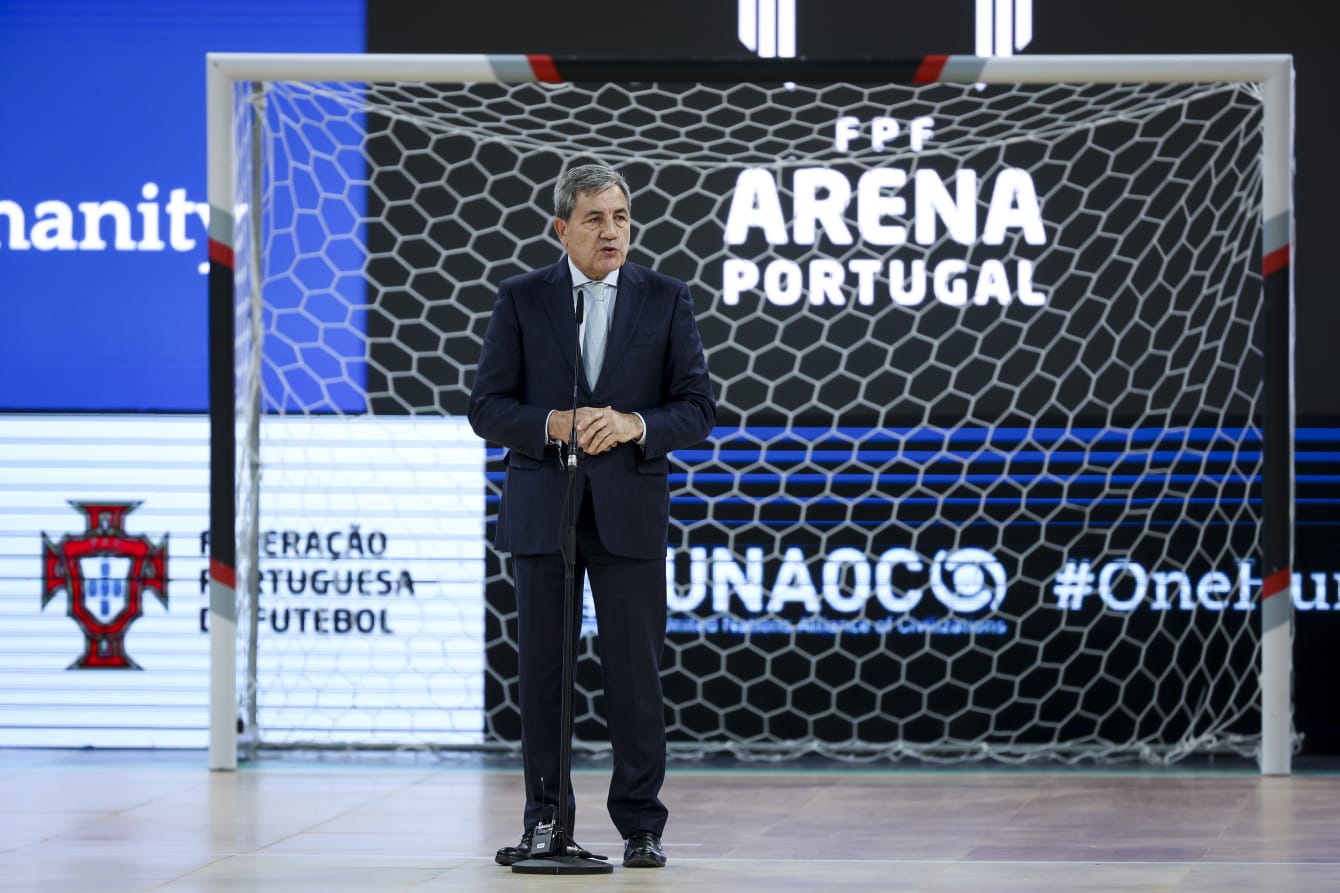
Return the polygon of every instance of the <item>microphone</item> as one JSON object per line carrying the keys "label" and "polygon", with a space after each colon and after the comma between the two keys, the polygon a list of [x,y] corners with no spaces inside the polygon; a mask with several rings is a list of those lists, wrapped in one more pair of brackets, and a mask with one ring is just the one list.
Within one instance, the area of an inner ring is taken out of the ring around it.
{"label": "microphone", "polygon": [[577,460],[577,452],[576,413],[578,398],[578,384],[582,369],[581,340],[580,333],[584,315],[584,299],[585,289],[579,289],[576,296],[575,319],[577,327],[574,355],[576,360],[575,364],[573,386],[572,421],[567,460],[567,467],[570,472],[575,471]]}

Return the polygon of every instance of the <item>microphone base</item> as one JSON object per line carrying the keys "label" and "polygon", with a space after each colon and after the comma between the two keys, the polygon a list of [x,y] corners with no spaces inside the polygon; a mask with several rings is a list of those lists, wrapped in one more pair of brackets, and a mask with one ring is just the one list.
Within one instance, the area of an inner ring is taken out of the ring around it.
{"label": "microphone base", "polygon": [[514,863],[511,868],[514,873],[526,874],[571,875],[611,874],[614,870],[613,865],[607,861],[572,855],[532,858]]}

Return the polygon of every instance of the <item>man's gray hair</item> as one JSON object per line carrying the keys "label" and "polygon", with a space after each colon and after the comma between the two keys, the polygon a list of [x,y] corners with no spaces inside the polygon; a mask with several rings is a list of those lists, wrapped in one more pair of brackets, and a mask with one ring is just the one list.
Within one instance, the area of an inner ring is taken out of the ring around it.
{"label": "man's gray hair", "polygon": [[631,211],[631,199],[630,190],[624,177],[616,171],[606,166],[598,164],[587,164],[571,168],[564,172],[555,186],[553,199],[556,218],[564,220],[569,219],[575,207],[580,193],[597,194],[613,186],[618,186],[622,191]]}

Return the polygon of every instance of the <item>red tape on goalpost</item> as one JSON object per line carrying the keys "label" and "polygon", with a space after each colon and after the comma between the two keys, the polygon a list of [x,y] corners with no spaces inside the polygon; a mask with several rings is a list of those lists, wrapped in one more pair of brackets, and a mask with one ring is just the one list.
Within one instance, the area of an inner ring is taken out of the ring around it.
{"label": "red tape on goalpost", "polygon": [[1288,590],[1291,584],[1292,572],[1290,568],[1285,568],[1269,576],[1262,583],[1262,594],[1263,600],[1268,599]]}

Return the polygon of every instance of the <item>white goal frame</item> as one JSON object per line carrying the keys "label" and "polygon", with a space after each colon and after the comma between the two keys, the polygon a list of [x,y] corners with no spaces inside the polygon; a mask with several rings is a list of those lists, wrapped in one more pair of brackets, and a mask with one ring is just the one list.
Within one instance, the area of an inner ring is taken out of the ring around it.
{"label": "white goal frame", "polygon": [[[1291,770],[1292,585],[1294,506],[1294,363],[1293,208],[1294,72],[1290,55],[938,56],[884,63],[860,62],[865,76],[884,71],[886,81],[971,84],[1124,83],[1252,83],[1262,90],[1263,140],[1261,214],[1265,313],[1264,516],[1261,603],[1261,773],[1286,776]],[[206,57],[209,227],[210,410],[211,440],[209,600],[210,693],[208,766],[213,770],[235,770],[238,760],[237,707],[238,554],[237,531],[237,399],[233,360],[234,328],[235,126],[235,89],[237,84],[273,80],[448,83],[556,81],[565,66],[549,56],[498,55],[249,54],[211,53]],[[685,63],[684,70],[717,70],[724,76],[783,82],[818,76],[840,81],[848,63],[784,60]],[[599,80],[604,62],[569,60],[583,79]],[[610,68],[626,73],[631,65],[621,61]]]}

